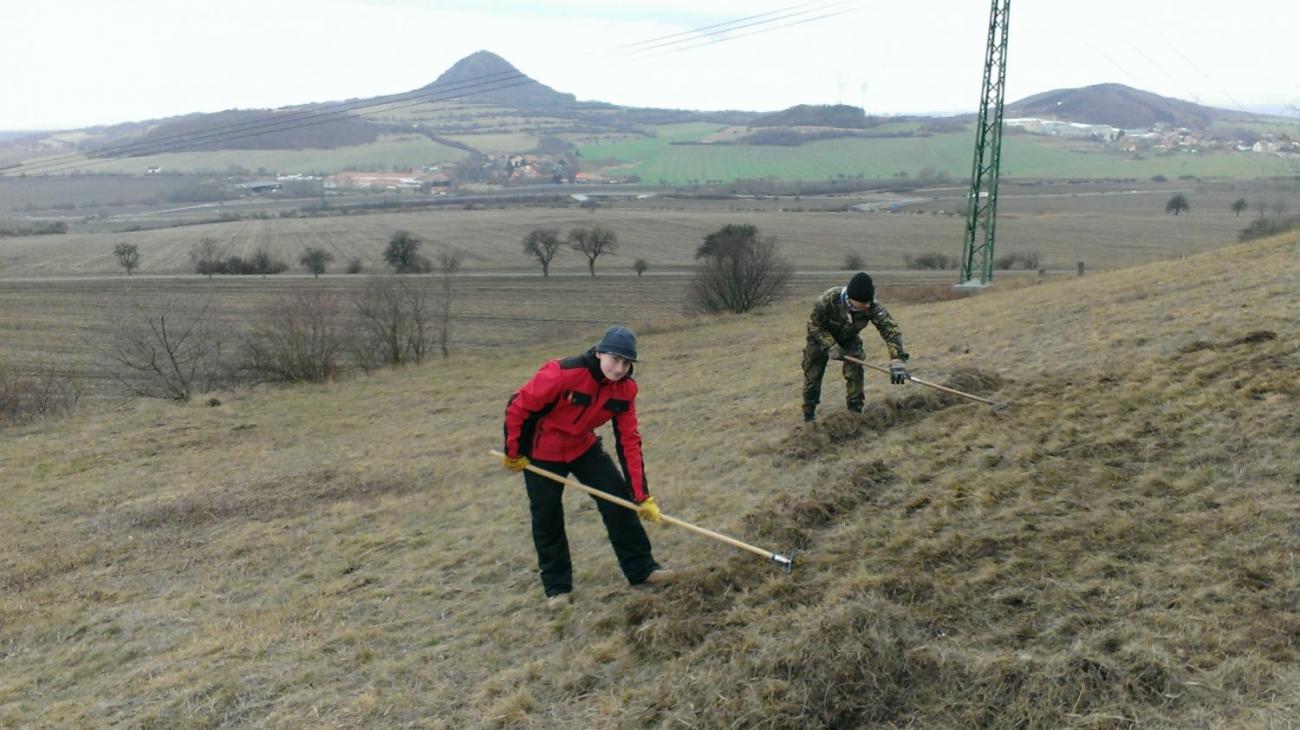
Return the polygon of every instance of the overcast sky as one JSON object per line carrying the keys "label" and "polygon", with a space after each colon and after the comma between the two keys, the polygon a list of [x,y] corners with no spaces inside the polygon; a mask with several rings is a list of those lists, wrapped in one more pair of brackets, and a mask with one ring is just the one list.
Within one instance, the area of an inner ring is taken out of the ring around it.
{"label": "overcast sky", "polygon": [[[970,112],[978,102],[990,4],[985,0],[833,0],[800,4],[787,0],[659,0],[633,3],[587,0],[514,1],[509,0],[31,0],[6,4],[0,59],[0,130],[69,128],[236,108],[259,108],[397,93],[429,84],[455,61],[477,50],[492,50],[544,85],[584,98],[632,106],[769,111],[801,103],[857,105],[874,114]],[[1113,81],[1168,96],[1231,109],[1300,107],[1300,2],[1289,0],[1166,3],[1162,0],[1019,0],[1011,7],[1007,102],[1052,89]],[[692,41],[687,32],[767,13],[729,34]]]}

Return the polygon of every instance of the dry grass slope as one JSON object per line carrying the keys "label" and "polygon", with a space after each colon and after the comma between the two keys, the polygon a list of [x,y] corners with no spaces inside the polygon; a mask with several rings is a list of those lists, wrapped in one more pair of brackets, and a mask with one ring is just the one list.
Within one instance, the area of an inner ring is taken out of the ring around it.
{"label": "dry grass slope", "polygon": [[624,586],[588,497],[569,497],[577,600],[558,615],[543,610],[519,480],[492,463],[505,398],[545,357],[577,351],[588,338],[488,359],[463,359],[331,385],[223,395],[221,407],[140,404],[127,410],[8,430],[0,438],[0,726],[268,727],[567,727],[1292,727],[1300,713],[1300,464],[1296,460],[1300,359],[1300,246],[1292,236],[1075,280],[943,303],[892,308],[907,336],[917,374],[1015,403],[1001,412],[868,376],[871,408],[860,418],[840,411],[844,388],[832,368],[818,425],[799,424],[798,360],[805,305],[703,325],[644,329],[639,377],[651,485],[666,512],[776,550],[801,549],[793,574],[681,530],[651,530],[658,557],[685,572],[681,583],[653,593]]}

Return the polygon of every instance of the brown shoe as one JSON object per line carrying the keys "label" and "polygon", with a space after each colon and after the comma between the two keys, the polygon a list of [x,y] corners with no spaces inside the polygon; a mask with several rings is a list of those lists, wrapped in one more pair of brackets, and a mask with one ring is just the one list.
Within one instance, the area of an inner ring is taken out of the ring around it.
{"label": "brown shoe", "polygon": [[571,603],[571,597],[569,593],[561,593],[547,598],[546,605],[547,609],[555,611],[568,607]]}
{"label": "brown shoe", "polygon": [[656,587],[666,585],[670,583],[675,579],[676,575],[675,571],[661,568],[653,571],[649,574],[643,582],[643,585]]}

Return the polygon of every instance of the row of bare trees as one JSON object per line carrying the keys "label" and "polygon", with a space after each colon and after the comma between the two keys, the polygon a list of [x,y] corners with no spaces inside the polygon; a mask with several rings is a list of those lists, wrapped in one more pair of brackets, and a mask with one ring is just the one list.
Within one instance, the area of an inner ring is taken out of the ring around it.
{"label": "row of bare trees", "polygon": [[138,302],[122,308],[110,331],[107,353],[119,382],[135,395],[185,401],[202,392],[260,382],[315,382],[331,379],[350,369],[369,371],[384,367],[423,363],[437,353],[446,357],[450,350],[459,257],[447,256],[437,277],[373,276],[350,298],[320,288],[306,288],[282,295],[256,310],[250,322],[241,327],[218,318],[211,297],[201,306],[188,311],[173,300],[152,304]]}
{"label": "row of bare trees", "polygon": [[[776,239],[759,237],[758,228],[748,224],[730,224],[707,236],[695,254],[696,270],[688,295],[690,308],[704,313],[745,312],[769,304],[785,291],[794,268],[789,262],[778,255]],[[545,277],[553,260],[564,245],[586,257],[590,274],[594,277],[596,258],[617,249],[617,235],[612,229],[597,225],[573,228],[563,240],[558,228],[536,228],[522,238],[523,252],[537,260]],[[639,276],[650,267],[644,258],[637,258],[633,268]]]}
{"label": "row of bare trees", "polygon": [[[263,275],[281,273],[288,269],[287,264],[272,258],[264,249],[260,249],[247,259],[235,256],[227,256],[214,239],[205,237],[191,249],[190,256],[196,272],[211,277],[216,274],[259,274]],[[317,278],[326,271],[329,264],[335,260],[333,254],[323,249],[306,247],[298,262]],[[140,266],[141,254],[137,245],[123,242],[114,245],[113,254],[119,265],[130,275]],[[349,273],[360,273],[360,261],[355,258],[349,268]]]}
{"label": "row of bare trees", "polygon": [[1238,217],[1243,212],[1252,208],[1258,213],[1260,219],[1264,218],[1266,213],[1270,210],[1278,217],[1282,217],[1289,209],[1289,204],[1285,199],[1279,198],[1271,202],[1261,198],[1256,200],[1252,203],[1243,198],[1239,198],[1231,204],[1230,208]]}
{"label": "row of bare trees", "polygon": [[[435,353],[449,354],[453,321],[453,305],[462,263],[461,254],[445,249],[431,260],[419,254],[420,242],[405,232],[397,232],[384,256],[395,272],[432,272],[434,276],[370,276],[358,292],[346,299],[325,289],[306,288],[281,296],[257,310],[238,336],[233,323],[219,321],[211,300],[189,311],[171,301],[153,305],[138,303],[123,308],[113,329],[107,354],[116,365],[120,381],[137,395],[185,401],[199,393],[247,382],[291,382],[327,380],[350,368],[365,370],[425,361]],[[754,225],[732,224],[706,236],[695,253],[696,267],[688,292],[688,308],[701,313],[747,312],[771,303],[785,293],[794,268],[779,255],[776,239],[762,236]],[[614,248],[618,239],[612,230],[598,226],[570,231],[568,245],[587,256],[592,276],[596,259]],[[556,229],[537,229],[524,240],[535,247],[545,270],[561,243]],[[643,258],[635,266],[639,274],[647,268]]]}
{"label": "row of bare trees", "polygon": [[[590,276],[595,277],[595,262],[601,255],[616,252],[618,244],[617,234],[610,228],[598,225],[587,227],[577,227],[570,230],[563,240],[558,228],[538,228],[528,233],[521,241],[524,253],[535,258],[542,267],[543,276],[549,276],[549,268],[552,261],[566,243],[570,249],[583,255],[587,259]],[[638,274],[642,273],[646,268],[638,268]]]}
{"label": "row of bare trees", "polygon": [[[761,238],[756,226],[746,224],[729,224],[705,237],[703,244],[695,251],[696,269],[688,294],[688,308],[705,313],[732,312],[741,313],[769,304],[784,293],[793,272],[793,266],[779,255],[775,238]],[[558,228],[536,228],[522,238],[523,253],[536,259],[542,268],[543,276],[549,276],[549,266],[564,245],[586,257],[590,274],[594,277],[597,257],[617,250],[617,234],[611,229],[597,225],[573,228],[563,239]],[[639,277],[650,267],[644,258],[637,258],[633,267]]]}

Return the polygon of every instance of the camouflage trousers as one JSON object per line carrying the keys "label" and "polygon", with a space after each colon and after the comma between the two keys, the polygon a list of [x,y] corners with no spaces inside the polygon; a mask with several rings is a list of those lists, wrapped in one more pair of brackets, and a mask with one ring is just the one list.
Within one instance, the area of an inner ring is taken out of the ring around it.
{"label": "camouflage trousers", "polygon": [[[816,340],[808,338],[803,354],[802,365],[804,377],[803,392],[803,406],[805,414],[813,413],[820,401],[823,376],[829,359],[828,352]],[[846,382],[847,395],[846,399],[849,410],[861,412],[865,402],[864,370],[863,366],[845,361],[841,369]],[[848,355],[865,361],[865,355],[861,338],[855,337],[851,340],[839,343],[841,350]]]}

